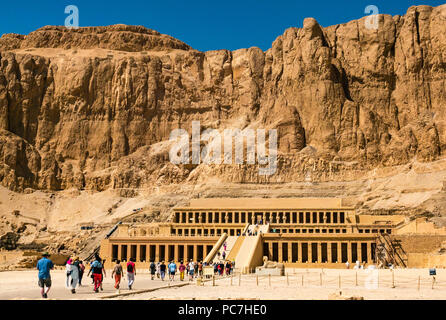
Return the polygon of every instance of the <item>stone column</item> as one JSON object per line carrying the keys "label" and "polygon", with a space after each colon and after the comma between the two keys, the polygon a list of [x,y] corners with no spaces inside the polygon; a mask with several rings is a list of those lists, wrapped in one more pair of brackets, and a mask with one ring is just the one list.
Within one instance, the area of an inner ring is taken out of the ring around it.
{"label": "stone column", "polygon": [[322,243],[319,241],[318,240],[317,247],[317,257],[318,263],[322,263]]}
{"label": "stone column", "polygon": [[278,244],[278,262],[283,262],[283,245],[282,241],[279,241]]}
{"label": "stone column", "polygon": [[269,260],[272,260],[273,254],[273,244],[274,243],[270,242],[268,244],[268,256]]}
{"label": "stone column", "polygon": [[178,262],[179,260],[179,246],[178,244],[174,244],[174,261]]}
{"label": "stone column", "polygon": [[351,241],[348,241],[347,246],[347,255],[348,259],[347,257],[349,263],[353,263],[352,258],[352,250]]}
{"label": "stone column", "polygon": [[367,261],[368,259],[367,263],[369,263],[369,264],[373,262],[372,259],[372,242],[368,242],[367,245]]}
{"label": "stone column", "polygon": [[293,243],[292,242],[288,242],[288,262],[292,262],[293,258],[292,260],[292,247]]}
{"label": "stone column", "polygon": [[342,263],[342,242],[338,242],[337,245],[337,261],[338,263]]}
{"label": "stone column", "polygon": [[357,253],[358,259],[360,262],[360,263],[364,262],[362,260],[362,242],[359,242],[357,246]]}
{"label": "stone column", "polygon": [[155,246],[155,261],[159,262],[160,260],[160,246],[161,245],[157,244]]}
{"label": "stone column", "polygon": [[118,254],[117,258],[118,260],[122,260],[122,245],[118,245]]}
{"label": "stone column", "polygon": [[332,242],[327,242],[327,257],[328,263],[332,263]]}
{"label": "stone column", "polygon": [[312,243],[310,242],[309,241],[307,246],[308,248],[308,259],[309,263],[312,263]]}
{"label": "stone column", "polygon": [[198,245],[194,244],[193,249],[193,261],[196,262],[198,258]]}
{"label": "stone column", "polygon": [[141,245],[136,244],[136,261],[139,262],[141,261],[140,251],[141,249]]}

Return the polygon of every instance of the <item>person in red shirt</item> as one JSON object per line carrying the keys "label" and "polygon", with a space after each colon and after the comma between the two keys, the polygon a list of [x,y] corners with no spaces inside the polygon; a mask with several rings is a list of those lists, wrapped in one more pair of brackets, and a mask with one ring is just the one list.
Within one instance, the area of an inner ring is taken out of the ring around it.
{"label": "person in red shirt", "polygon": [[136,272],[136,268],[133,257],[132,259],[131,257],[130,260],[127,264],[127,277],[129,290],[132,290],[132,288],[135,278]]}
{"label": "person in red shirt", "polygon": [[182,281],[184,280],[184,276],[186,268],[186,267],[183,262],[182,260],[180,263],[179,269],[180,275],[180,280]]}

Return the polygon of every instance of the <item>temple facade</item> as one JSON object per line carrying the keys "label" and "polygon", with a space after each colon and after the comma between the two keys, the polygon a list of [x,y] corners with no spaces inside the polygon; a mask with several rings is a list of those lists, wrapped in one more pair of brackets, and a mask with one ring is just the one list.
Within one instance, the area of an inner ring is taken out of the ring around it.
{"label": "temple facade", "polygon": [[272,199],[259,198],[213,199],[192,199],[189,206],[174,208],[170,221],[163,223],[153,223],[141,225],[121,224],[110,238],[103,241],[101,245],[101,255],[107,260],[106,267],[110,267],[113,260],[127,261],[131,258],[135,259],[137,267],[147,268],[151,261],[186,261],[190,260],[211,262],[222,258],[224,250],[226,258],[236,262],[236,268],[250,270],[262,264],[265,256],[272,261],[283,262],[286,267],[303,268],[345,268],[346,263],[376,264],[391,263],[407,267],[408,259],[406,252],[398,243],[397,235],[410,223],[403,215],[358,215],[353,207],[345,206],[341,199],[325,198],[303,199],[278,198]]}

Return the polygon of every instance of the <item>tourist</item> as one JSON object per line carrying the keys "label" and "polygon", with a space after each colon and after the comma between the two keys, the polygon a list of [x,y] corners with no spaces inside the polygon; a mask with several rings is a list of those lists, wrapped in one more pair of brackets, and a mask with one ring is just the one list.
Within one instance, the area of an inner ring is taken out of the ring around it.
{"label": "tourist", "polygon": [[224,250],[222,254],[222,258],[224,261],[226,257],[226,253]]}
{"label": "tourist", "polygon": [[54,269],[54,265],[52,261],[47,257],[49,257],[49,253],[48,252],[44,252],[41,259],[37,262],[38,278],[38,285],[41,289],[41,294],[42,298],[48,298],[48,296],[47,295],[51,287],[51,281],[50,270]]}
{"label": "tourist", "polygon": [[123,269],[120,263],[120,260],[116,260],[116,263],[112,272],[111,278],[113,279],[114,277],[115,283],[114,288],[118,290],[120,286],[121,278],[123,275]]}
{"label": "tourist", "polygon": [[217,268],[218,275],[221,275],[221,265],[222,264],[218,263]]}
{"label": "tourist", "polygon": [[227,247],[227,242],[224,242],[223,249],[224,247],[224,251],[226,251]]}
{"label": "tourist", "polygon": [[156,272],[156,266],[153,260],[150,265],[151,280],[155,280],[154,279]]}
{"label": "tourist", "polygon": [[349,269],[349,265],[350,265],[348,261],[344,264],[346,264],[346,268]]}
{"label": "tourist", "polygon": [[194,273],[196,279],[198,276],[198,263],[196,262],[194,262]]}
{"label": "tourist", "polygon": [[79,263],[79,257],[74,257],[72,261],[71,268],[71,291],[74,295],[76,292],[76,288],[79,283],[79,276],[80,272]]}
{"label": "tourist", "polygon": [[203,276],[203,264],[201,260],[198,264],[198,270],[199,276]]}
{"label": "tourist", "polygon": [[159,280],[160,276],[160,262],[158,262],[156,266],[156,271],[157,277]]}
{"label": "tourist", "polygon": [[79,261],[79,286],[82,286],[82,280],[85,269],[85,264],[84,266],[83,261]]}
{"label": "tourist", "polygon": [[220,252],[217,253],[217,258],[220,259]]}
{"label": "tourist", "polygon": [[175,274],[177,269],[177,265],[172,261],[171,260],[168,266],[169,274],[170,281],[174,281]]}
{"label": "tourist", "polygon": [[161,279],[163,282],[165,277],[166,271],[166,266],[164,262],[163,260],[160,266],[160,273]]}
{"label": "tourist", "polygon": [[218,272],[218,264],[216,263],[213,264],[214,270],[214,274],[215,276]]}
{"label": "tourist", "polygon": [[227,261],[225,267],[225,272],[228,277],[230,274],[230,261]]}
{"label": "tourist", "polygon": [[134,262],[134,258],[130,258],[130,260],[127,264],[127,274],[128,286],[129,290],[132,290],[132,287],[135,279],[136,271],[136,267]]}
{"label": "tourist", "polygon": [[186,268],[186,267],[183,262],[182,260],[180,263],[179,269],[180,275],[180,281],[184,281],[184,275]]}
{"label": "tourist", "polygon": [[92,272],[94,283],[94,292],[99,292],[99,288],[103,289],[102,287],[103,275],[106,276],[106,273],[104,268],[102,262],[101,258],[97,255],[96,254],[96,258],[91,265],[91,269],[89,270],[88,277]]}
{"label": "tourist", "polygon": [[195,268],[194,265],[193,261],[191,259],[188,265],[188,271],[189,277],[189,281],[193,281]]}
{"label": "tourist", "polygon": [[65,265],[66,267],[66,287],[69,288],[71,284],[72,279],[71,278],[71,273],[72,267],[71,265],[73,261],[71,257],[67,260],[67,261]]}

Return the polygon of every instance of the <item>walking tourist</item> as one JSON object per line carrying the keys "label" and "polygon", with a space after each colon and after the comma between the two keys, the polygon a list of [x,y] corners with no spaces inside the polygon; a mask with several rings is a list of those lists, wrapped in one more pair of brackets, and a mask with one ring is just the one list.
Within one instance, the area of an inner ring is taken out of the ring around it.
{"label": "walking tourist", "polygon": [[226,253],[224,250],[222,254],[222,258],[224,261],[226,257]]}
{"label": "walking tourist", "polygon": [[128,286],[129,290],[132,290],[132,287],[135,279],[136,271],[136,267],[134,262],[134,258],[130,258],[130,260],[127,264],[127,274]]}
{"label": "walking tourist", "polygon": [[203,264],[201,260],[198,264],[198,270],[199,276],[203,276]]}
{"label": "walking tourist", "polygon": [[194,262],[194,275],[196,279],[198,276],[198,263],[196,262]]}
{"label": "walking tourist", "polygon": [[183,262],[182,260],[180,263],[179,269],[180,275],[180,281],[184,281],[184,275],[186,268],[186,267]]}
{"label": "walking tourist", "polygon": [[193,261],[191,259],[188,265],[188,271],[189,277],[189,281],[193,281],[195,268],[194,265]]}
{"label": "walking tourist", "polygon": [[160,276],[160,262],[157,262],[156,267],[156,271],[157,277],[159,280]]}
{"label": "walking tourist", "polygon": [[230,275],[230,261],[227,261],[225,267],[225,271],[226,275]]}
{"label": "walking tourist", "polygon": [[82,280],[85,269],[85,264],[84,266],[83,261],[79,261],[79,286],[82,286]]}
{"label": "walking tourist", "polygon": [[50,290],[51,286],[51,281],[50,270],[54,269],[54,265],[52,261],[48,258],[49,256],[48,252],[44,252],[41,259],[37,262],[38,278],[38,285],[41,289],[41,294],[42,298],[48,298],[48,291]]}
{"label": "walking tourist", "polygon": [[160,266],[160,273],[161,279],[163,282],[165,277],[166,271],[166,266],[164,262],[163,260]]}
{"label": "walking tourist", "polygon": [[151,280],[155,280],[154,279],[156,272],[156,266],[153,260],[150,265]]}
{"label": "walking tourist", "polygon": [[224,247],[224,251],[226,251],[227,247],[227,242],[224,242],[223,249]]}
{"label": "walking tourist", "polygon": [[103,289],[102,287],[103,275],[106,276],[106,272],[104,268],[102,263],[102,259],[97,255],[96,254],[96,258],[91,265],[91,268],[87,276],[89,276],[91,272],[92,276],[93,274],[94,286],[94,292],[99,292],[99,288]]}
{"label": "walking tourist", "polygon": [[118,290],[120,286],[121,278],[123,275],[123,269],[120,263],[120,260],[116,260],[116,263],[112,272],[112,276],[111,274],[112,280],[114,277],[115,283],[114,288]]}
{"label": "walking tourist", "polygon": [[73,261],[71,257],[67,260],[67,261],[65,265],[66,269],[66,287],[68,288],[70,287],[72,278],[71,279],[72,267],[71,265]]}
{"label": "walking tourist", "polygon": [[170,261],[169,266],[168,264],[169,275],[170,281],[174,281],[175,274],[177,269],[177,265],[173,262],[175,261]]}
{"label": "walking tourist", "polygon": [[71,266],[71,291],[74,295],[76,292],[76,288],[79,283],[79,276],[80,272],[79,263],[79,257],[74,257]]}

